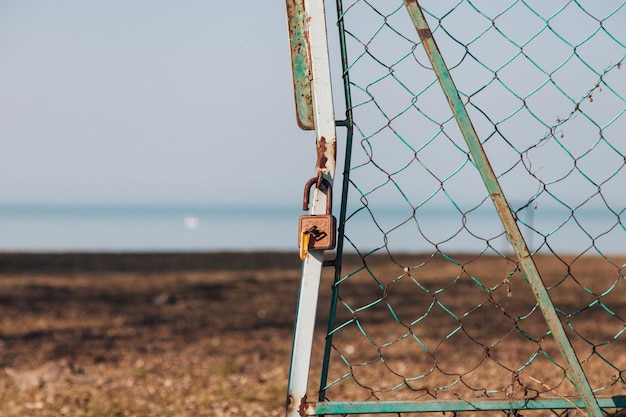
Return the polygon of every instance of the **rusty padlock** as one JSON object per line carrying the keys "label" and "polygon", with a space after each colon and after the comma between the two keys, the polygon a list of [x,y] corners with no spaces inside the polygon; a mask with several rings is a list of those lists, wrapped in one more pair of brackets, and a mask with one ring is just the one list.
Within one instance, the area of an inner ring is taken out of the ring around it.
{"label": "rusty padlock", "polygon": [[[301,254],[309,250],[325,250],[334,249],[336,242],[336,218],[331,214],[332,200],[332,188],[330,182],[323,178],[321,182],[326,188],[326,214],[302,215],[299,219],[298,238],[298,244],[300,248]],[[313,178],[306,183],[304,190],[303,210],[309,210],[309,195],[312,186],[318,182],[318,178]]]}

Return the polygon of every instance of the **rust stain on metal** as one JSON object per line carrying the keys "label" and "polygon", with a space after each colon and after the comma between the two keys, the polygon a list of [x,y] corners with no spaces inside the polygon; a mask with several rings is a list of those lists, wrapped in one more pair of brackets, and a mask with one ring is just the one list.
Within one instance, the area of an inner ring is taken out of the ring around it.
{"label": "rust stain on metal", "polygon": [[287,396],[286,403],[286,410],[287,414],[293,413],[295,404],[293,393],[291,392],[289,392]]}
{"label": "rust stain on metal", "polygon": [[300,406],[298,411],[300,416],[305,416],[307,411],[307,397],[308,396],[304,395],[301,400]]}
{"label": "rust stain on metal", "polygon": [[296,13],[296,5],[294,1],[295,0],[286,0],[287,16],[291,19]]}
{"label": "rust stain on metal", "polygon": [[336,149],[337,145],[335,140],[329,140],[322,136],[317,143],[317,159],[316,168],[318,173],[327,173],[333,170],[336,156]]}
{"label": "rust stain on metal", "polygon": [[418,29],[417,29],[419,37],[423,40],[433,38],[432,33],[429,28],[420,28]]}
{"label": "rust stain on metal", "polygon": [[317,144],[317,167],[319,171],[326,171],[326,165],[328,161],[327,153],[327,143],[325,137],[322,136]]}
{"label": "rust stain on metal", "polygon": [[[286,411],[288,415],[291,415],[295,410],[296,405],[296,401],[294,393],[290,391],[287,396],[286,405]],[[304,416],[308,415],[308,412],[310,405],[307,401],[307,397],[305,394],[301,399],[297,411],[300,416]]]}

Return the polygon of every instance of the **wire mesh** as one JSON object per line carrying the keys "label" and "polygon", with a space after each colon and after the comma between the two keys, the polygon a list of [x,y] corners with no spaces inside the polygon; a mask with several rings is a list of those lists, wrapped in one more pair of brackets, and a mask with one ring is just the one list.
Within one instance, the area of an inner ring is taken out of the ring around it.
{"label": "wire mesh", "polygon": [[[488,399],[523,400],[571,397],[577,395],[533,293],[523,277],[502,226],[402,1],[358,0],[338,3],[340,36],[344,41],[344,76],[348,87],[346,100],[353,131],[346,171],[347,203],[342,215],[343,267],[336,274],[319,399],[334,401],[431,401]],[[560,1],[511,1],[503,2],[461,0],[420,2],[459,92],[592,388],[597,396],[615,396],[624,393],[626,306],[625,277],[626,149],[626,69],[622,69],[626,52],[626,2]]]}

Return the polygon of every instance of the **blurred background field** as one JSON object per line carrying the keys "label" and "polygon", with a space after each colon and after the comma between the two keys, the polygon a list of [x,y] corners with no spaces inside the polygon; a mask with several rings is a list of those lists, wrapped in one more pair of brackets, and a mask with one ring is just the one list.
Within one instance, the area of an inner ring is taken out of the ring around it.
{"label": "blurred background field", "polygon": [[134,255],[62,254],[0,255],[0,364],[0,416],[216,416],[283,415],[293,319],[299,274],[299,262],[297,254],[219,253],[215,254],[152,254]]}
{"label": "blurred background field", "polygon": [[[300,261],[295,253],[228,252],[183,254],[0,254],[0,415],[7,416],[222,416],[283,415],[295,311],[300,275]],[[332,277],[329,271],[323,275],[313,362],[315,368],[320,364]],[[484,257],[474,263],[461,256],[473,274],[498,281],[508,268],[502,258]],[[377,339],[391,330],[385,310],[368,311],[368,334]],[[422,301],[404,289],[392,301],[399,314],[411,315],[423,307]],[[593,257],[573,262],[578,277],[590,284],[601,287]],[[524,283],[513,278],[509,312],[533,302]],[[431,273],[421,278],[426,285],[445,286],[451,277],[445,263],[438,261]],[[382,277],[395,277],[398,267],[381,256],[367,257],[368,265]],[[549,284],[562,274],[562,263],[556,258],[545,259],[538,262]],[[463,298],[452,294],[446,299],[462,310],[464,302],[481,292],[471,286],[462,286]],[[353,286],[352,299],[365,303],[378,292],[369,285]],[[495,313],[482,326],[486,334],[501,331],[506,322]],[[337,395],[363,400],[360,386],[341,385]],[[545,323],[538,319],[523,323],[528,333],[545,334]],[[584,316],[578,327],[604,329],[593,314]],[[421,363],[406,352],[397,358],[407,368],[418,367]],[[472,349],[463,355],[444,356],[449,366],[472,357]],[[611,305],[626,306],[625,291],[616,291]],[[356,256],[346,256],[345,268],[357,268],[361,262]],[[315,398],[319,375],[312,372],[310,395]],[[566,288],[557,296],[562,305],[573,301]],[[548,384],[560,375],[531,374]],[[432,337],[438,337],[445,325],[431,324]],[[410,264],[419,255],[403,255],[395,260]],[[350,342],[359,354],[361,341],[358,337]],[[510,355],[529,353],[511,348]],[[502,362],[515,361],[520,358],[499,358]],[[507,295],[494,292],[494,297]]]}

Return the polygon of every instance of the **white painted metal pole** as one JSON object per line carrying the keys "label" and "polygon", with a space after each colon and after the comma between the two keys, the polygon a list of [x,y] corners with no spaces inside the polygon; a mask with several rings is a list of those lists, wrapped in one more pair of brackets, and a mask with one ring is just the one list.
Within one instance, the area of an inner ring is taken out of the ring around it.
{"label": "white painted metal pole", "polygon": [[[324,4],[324,0],[304,0],[304,7],[308,24],[308,35],[312,82],[312,96],[315,124],[316,142],[318,154],[316,177],[320,172],[332,185],[336,164],[336,133],[330,73],[330,66]],[[297,310],[288,387],[287,417],[295,417],[304,414],[312,350],[316,313],[324,255],[324,251],[311,251],[303,262],[301,284]],[[310,209],[311,214],[325,214],[326,204],[326,194],[315,188]]]}

